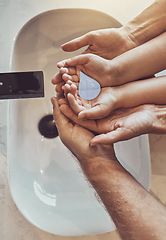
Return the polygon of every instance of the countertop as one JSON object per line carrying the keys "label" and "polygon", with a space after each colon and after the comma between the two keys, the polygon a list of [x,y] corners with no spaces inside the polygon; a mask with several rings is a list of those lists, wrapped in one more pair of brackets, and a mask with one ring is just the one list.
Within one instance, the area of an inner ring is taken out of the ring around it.
{"label": "countertop", "polygon": [[[0,72],[6,72],[10,70],[10,57],[15,37],[20,29],[29,19],[42,12],[53,9],[66,8],[86,8],[98,10],[109,14],[123,24],[124,24],[140,13],[144,9],[152,3],[152,0],[125,0],[127,1],[119,0],[108,0],[98,1],[98,5],[96,0],[89,1],[87,0],[63,0],[59,1],[55,0],[47,0],[47,2],[43,0],[31,0],[27,1],[23,0],[0,0]],[[73,239],[73,237],[64,237],[52,235],[37,228],[27,221],[21,214],[15,205],[11,197],[8,183],[7,150],[7,101],[0,100],[0,240],[43,240],[50,239],[48,240],[63,239]],[[150,191],[156,196],[166,205],[166,193],[165,189],[166,183],[166,149],[165,147],[166,135],[150,135],[149,138],[152,169],[151,187]],[[99,235],[74,237],[75,240],[83,239],[100,240],[113,239],[115,240],[120,239],[117,232],[113,232]]]}

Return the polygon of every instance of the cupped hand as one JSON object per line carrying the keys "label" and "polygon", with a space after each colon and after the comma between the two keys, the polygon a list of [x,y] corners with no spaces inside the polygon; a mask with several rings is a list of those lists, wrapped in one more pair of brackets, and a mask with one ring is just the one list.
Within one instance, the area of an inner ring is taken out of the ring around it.
{"label": "cupped hand", "polygon": [[90,142],[91,146],[94,146],[99,143],[106,144],[110,144],[115,143],[121,141],[128,140],[141,135],[155,132],[154,125],[158,120],[155,113],[155,105],[140,105],[140,106],[132,108],[126,109],[119,109],[114,112],[110,117],[109,120],[111,122],[110,126],[110,130],[106,133],[101,134],[94,137]]}
{"label": "cupped hand", "polygon": [[94,147],[90,147],[89,142],[93,139],[94,135],[93,133],[79,125],[74,123],[61,112],[59,106],[57,98],[53,97],[55,98],[52,98],[53,110],[54,119],[58,130],[59,135],[62,141],[65,145],[77,158],[80,162],[82,166],[88,161],[89,163],[93,161],[99,157],[111,159],[109,160],[116,160],[114,153],[113,147],[111,144],[108,148],[108,146],[100,145]]}
{"label": "cupped hand", "polygon": [[[123,27],[119,28],[114,28],[92,31],[82,36],[72,40],[62,45],[62,49],[65,51],[69,52],[74,51],[81,48],[85,46],[89,46],[88,47],[83,53],[97,55],[105,59],[111,60],[112,59],[133,48],[137,47],[137,45],[134,41],[130,34],[129,35],[128,31]],[[64,84],[63,80],[59,81],[60,77],[60,76],[55,75],[55,76],[52,81],[53,84],[57,84],[56,89],[56,91],[61,93],[62,89],[61,88]],[[110,80],[110,78],[103,80],[103,86],[114,86],[116,85],[116,81]],[[97,77],[93,74],[89,74],[92,78],[93,78]],[[97,70],[100,69],[102,74],[102,71],[101,67],[99,64],[99,69],[97,65]],[[102,75],[98,77],[103,79]],[[84,73],[88,75],[88,71],[87,73],[83,71]],[[105,80],[106,82],[105,84],[104,82]],[[72,68],[71,71],[73,71]]]}
{"label": "cupped hand", "polygon": [[[65,81],[70,80],[74,82],[79,82],[79,72],[81,71],[85,74],[94,79],[103,87],[107,87],[116,85],[116,77],[117,73],[116,66],[113,62],[100,57],[93,54],[88,54],[84,55],[79,55],[74,57],[70,59],[67,59],[57,63],[58,68],[60,68],[59,73],[61,74],[61,78]],[[54,84],[56,84],[60,82],[57,78],[57,76],[55,80],[53,77],[52,82]]]}
{"label": "cupped hand", "polygon": [[[65,91],[67,98],[69,104],[74,113],[78,115],[78,118],[83,119],[98,119],[103,118],[108,115],[109,115],[111,111],[112,111],[120,106],[120,102],[118,100],[118,95],[116,91],[116,88],[107,87],[105,88],[101,88],[101,92],[100,93],[95,99],[89,100],[84,99],[80,97],[77,93],[77,89],[76,86],[74,91],[74,85],[76,84],[71,84],[71,86],[67,84],[66,84],[63,89]],[[68,87],[66,91],[66,85],[69,86]]]}
{"label": "cupped hand", "polygon": [[69,52],[77,50],[85,46],[89,46],[88,47],[83,53],[92,53],[102,57],[106,59],[112,59],[117,56],[135,47],[136,47],[136,43],[133,40],[128,32],[122,27],[120,28],[114,28],[92,31],[84,35],[70,41],[62,45],[62,49],[65,51]]}
{"label": "cupped hand", "polygon": [[152,105],[142,105],[137,107],[126,109],[119,109],[114,111],[108,116],[102,119],[96,120],[85,120],[79,119],[77,115],[71,109],[66,101],[60,99],[61,103],[60,109],[63,113],[66,116],[74,122],[98,134],[90,142],[91,145],[101,144],[112,144],[121,141],[127,140],[143,134],[152,133],[166,133],[166,116],[164,122],[163,120],[165,109],[162,108],[162,106]]}

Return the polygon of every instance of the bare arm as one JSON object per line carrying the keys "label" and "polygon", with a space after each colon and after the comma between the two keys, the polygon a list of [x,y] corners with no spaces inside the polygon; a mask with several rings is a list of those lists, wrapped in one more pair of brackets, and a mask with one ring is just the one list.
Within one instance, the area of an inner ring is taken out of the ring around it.
{"label": "bare arm", "polygon": [[125,107],[132,107],[147,103],[150,104],[166,104],[166,78],[164,75],[163,77],[153,78],[133,82],[125,84],[121,86],[116,87],[112,88],[115,90],[115,95],[117,95],[117,99],[116,108]]}
{"label": "bare arm", "polygon": [[[54,109],[54,116],[61,140],[72,152],[78,159],[83,171],[92,185],[96,190],[106,208],[116,225],[123,240],[138,240],[142,239],[147,240],[165,240],[166,228],[166,211],[163,205],[155,199],[137,182],[134,179],[118,162],[114,153],[112,146],[98,145],[94,147],[89,147],[89,142],[94,136],[91,132],[75,124],[73,125],[60,111],[57,101],[54,97],[52,101]],[[80,142],[78,138],[82,139]]]}
{"label": "bare arm", "polygon": [[[106,77],[100,84],[103,86],[113,86],[118,85],[138,79],[148,77],[166,68],[165,63],[165,55],[166,43],[165,39],[166,33],[164,34],[166,30],[166,0],[156,0],[151,6],[144,10],[141,14],[119,29],[106,29],[90,32],[63,45],[63,50],[68,51],[74,51],[84,46],[89,45],[85,53],[92,53],[108,59],[113,59],[112,63],[105,62],[105,67],[110,69],[109,77]],[[54,78],[53,83],[57,85],[57,91],[62,93],[61,86],[64,84],[60,74]],[[93,78],[97,79],[94,74],[89,74],[88,63],[89,61],[87,56],[87,62],[82,63],[87,71],[87,74]],[[145,43],[145,44],[139,48],[134,52],[134,48]],[[123,58],[116,57],[122,54],[124,55]],[[150,39],[154,39],[148,43],[147,43]],[[127,52],[126,56],[122,53]],[[158,36],[162,34],[162,37]],[[100,58],[99,61],[103,61]],[[75,66],[72,63],[71,66]],[[132,63],[132,69],[130,68]]]}
{"label": "bare arm", "polygon": [[166,32],[140,46],[129,51],[115,58],[111,61],[110,62],[110,73],[112,73],[112,70],[111,65],[115,66],[114,67],[114,71],[112,75],[113,77],[112,76],[113,85],[120,85],[124,83],[143,78],[149,77],[165,69],[166,67]]}
{"label": "bare arm", "polygon": [[74,51],[80,48],[85,46],[89,46],[84,53],[92,53],[98,55],[107,59],[112,59],[117,56],[123,53],[144,43],[166,31],[166,0],[157,0],[140,14],[132,20],[120,28],[116,29],[112,28],[113,29],[105,29],[96,31],[92,31],[78,38],[74,39],[69,42],[62,45],[63,51]]}
{"label": "bare arm", "polygon": [[123,27],[124,30],[133,37],[134,41],[137,45],[140,45],[144,43],[157,36],[165,31],[166,31],[166,0],[155,0],[154,3],[147,8],[140,14],[132,20],[130,21],[125,25]]}
{"label": "bare arm", "polygon": [[88,177],[89,180],[98,193],[104,204],[107,210],[114,221],[123,240],[136,240],[140,239],[149,240],[160,240],[165,239],[166,225],[166,209],[155,199],[141,186],[137,183],[129,173],[119,167],[112,167],[110,163],[104,160],[99,166],[96,174],[96,171],[86,171],[85,173]]}
{"label": "bare arm", "polygon": [[[66,82],[66,79],[73,80],[76,76],[77,72],[75,68],[78,66],[81,71],[98,81],[102,87],[109,86],[115,86],[119,85],[136,80],[149,77],[160,71],[164,70],[166,67],[166,32],[157,37],[142,45],[127,52],[126,52],[112,60],[107,60],[95,55],[91,54],[82,55],[69,59],[62,61],[58,63],[58,67],[62,67],[61,71],[62,77]],[[57,77],[54,80],[55,85],[58,82]],[[72,69],[72,74],[70,74],[70,69]]]}
{"label": "bare arm", "polygon": [[67,117],[77,124],[98,134],[91,140],[90,145],[93,146],[99,143],[104,144],[111,144],[115,143],[119,141],[127,140],[143,134],[147,134],[151,133],[156,134],[166,134],[166,105],[156,105],[150,104],[142,105],[132,108],[122,108],[114,111],[109,115],[103,119],[95,120],[83,120],[78,118],[78,117],[72,110],[69,106],[67,101],[61,99],[59,102],[61,104],[60,109],[63,113]]}
{"label": "bare arm", "polygon": [[101,92],[95,99],[89,100],[84,99],[80,98],[77,92],[77,87],[71,81],[71,85],[65,84],[68,86],[67,95],[68,102],[72,110],[77,114],[79,119],[101,119],[109,115],[113,110],[121,108],[129,108],[138,106],[142,104],[166,104],[166,77],[164,76],[162,77],[152,78],[136,81],[131,82],[120,86],[115,87],[111,87],[101,88]]}

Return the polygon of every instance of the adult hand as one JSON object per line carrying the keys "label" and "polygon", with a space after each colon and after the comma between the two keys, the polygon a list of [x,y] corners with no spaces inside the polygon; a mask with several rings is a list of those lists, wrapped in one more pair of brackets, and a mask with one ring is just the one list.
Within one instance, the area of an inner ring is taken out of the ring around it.
{"label": "adult hand", "polygon": [[[134,41],[132,36],[126,29],[122,27],[117,29],[115,28],[92,31],[82,36],[62,45],[62,49],[65,51],[70,51],[68,52],[74,51],[78,49],[87,45],[89,45],[87,49],[83,52],[86,53],[91,53],[99,56],[106,59],[112,59],[129,50],[137,46],[137,45]],[[110,77],[107,79],[103,79],[103,74],[100,78],[101,73],[103,73],[103,70],[99,64],[96,68],[94,68],[94,75],[93,73],[89,75],[93,78],[94,78],[99,75],[100,80],[102,76],[102,78],[104,86],[112,86],[117,84],[112,82],[110,82]],[[55,90],[59,93],[63,92],[61,88],[64,84],[64,79],[61,78],[61,74],[59,73],[54,76],[52,83],[57,85]],[[63,69],[62,71],[63,75],[65,73],[75,75],[73,71],[73,67],[70,67],[66,73]],[[88,58],[84,58],[86,59],[85,61],[83,56],[84,65],[85,64],[89,62]],[[100,58],[99,58],[101,63],[105,61]],[[94,66],[92,66],[92,70],[93,68]],[[97,73],[95,72],[97,69]],[[85,72],[86,74],[89,72]]]}
{"label": "adult hand", "polygon": [[113,146],[109,146],[99,145],[94,147],[90,147],[89,142],[93,139],[94,135],[93,133],[88,130],[77,124],[75,124],[69,119],[60,111],[57,98],[53,97],[52,100],[53,107],[54,113],[54,120],[55,120],[59,135],[62,141],[65,145],[77,158],[80,162],[82,167],[85,168],[84,164],[94,162],[91,164],[95,164],[94,160],[106,158],[115,161],[116,159],[113,148]]}
{"label": "adult hand", "polygon": [[114,28],[92,31],[82,36],[68,42],[62,45],[62,49],[65,51],[69,52],[77,50],[83,47],[88,45],[88,48],[82,53],[92,53],[100,56],[106,59],[112,59],[117,56],[137,46],[130,34],[122,27],[120,28]]}
{"label": "adult hand", "polygon": [[[78,118],[85,119],[100,119],[110,114],[110,112],[117,108],[121,107],[120,95],[116,88],[107,87],[105,88],[101,88],[101,92],[100,93],[95,99],[89,100],[84,99],[78,96],[77,91],[76,85],[75,88],[75,93],[74,91],[74,87],[72,88],[75,84],[71,84],[71,88],[70,85],[66,84],[63,88],[67,99],[69,104],[71,108],[78,116]],[[69,87],[66,91],[66,85]]]}
{"label": "adult hand", "polygon": [[60,105],[61,103],[60,109],[64,114],[74,122],[90,130],[99,134],[99,135],[93,137],[90,142],[90,145],[95,145],[99,143],[106,144],[110,144],[125,140],[131,139],[132,138],[143,134],[152,133],[159,134],[166,133],[166,106],[158,105],[142,105],[134,108],[126,109],[120,109],[116,110],[110,115],[102,119],[96,120],[83,120],[78,118],[76,114],[75,114],[64,100],[60,100]]}
{"label": "adult hand", "polygon": [[[69,79],[70,80],[74,82],[79,82],[79,72],[82,71],[82,72],[98,81],[102,87],[107,87],[117,85],[116,81],[118,72],[116,68],[116,65],[111,61],[102,58],[93,54],[87,54],[85,55],[81,55],[74,57],[70,59],[64,60],[58,63],[57,64],[58,68],[60,68],[59,73],[55,75],[51,82],[54,84],[62,84],[63,79],[66,83]],[[60,85],[61,86],[56,89],[57,91],[62,86]]]}

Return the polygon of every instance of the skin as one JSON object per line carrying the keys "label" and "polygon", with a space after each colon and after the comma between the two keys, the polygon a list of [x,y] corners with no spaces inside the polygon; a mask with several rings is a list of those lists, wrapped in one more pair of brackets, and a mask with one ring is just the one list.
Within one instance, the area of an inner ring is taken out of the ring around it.
{"label": "skin", "polygon": [[67,101],[64,99],[60,99],[59,102],[61,112],[68,118],[77,124],[97,134],[90,142],[90,146],[94,146],[99,143],[106,144],[112,144],[120,141],[127,140],[140,135],[145,134],[153,133],[154,134],[161,134],[166,133],[166,119],[165,115],[166,111],[166,105],[152,105],[150,104],[142,105],[132,108],[126,109],[122,108],[114,111],[109,115],[103,119],[95,120],[83,120],[78,118],[78,117],[72,110],[69,106]]}
{"label": "skin", "polygon": [[157,0],[137,16],[119,29],[105,29],[96,31],[92,31],[80,37],[63,44],[62,47],[63,50],[69,52],[77,50],[85,46],[89,46],[84,53],[92,53],[100,56],[107,59],[112,59],[117,56],[154,38],[162,33],[166,30],[166,14],[165,16],[166,8],[166,0]]}
{"label": "skin", "polygon": [[166,8],[166,0],[157,0],[147,8],[140,14],[136,17],[127,23],[124,27],[124,29],[132,35],[137,45],[140,45],[154,38],[164,32],[165,32],[166,28],[166,14],[165,16]]}
{"label": "skin", "polygon": [[[78,38],[72,40],[62,45],[62,49],[65,51],[74,51],[83,47],[88,46],[87,50],[83,53],[92,53],[104,58],[110,60],[130,50],[143,44],[160,35],[165,32],[166,28],[166,14],[165,16],[166,8],[166,0],[157,0],[149,7],[136,17],[120,28],[118,29],[106,29],[95,31],[90,32]],[[124,82],[129,81],[127,74],[125,79],[121,78],[123,71],[129,72],[127,68],[121,68],[122,64],[120,64],[120,69],[114,72],[116,73],[121,72],[119,81],[116,75],[114,79],[111,79],[109,86],[112,86],[124,83]],[[134,79],[142,78],[146,76],[150,77],[149,76],[163,69],[163,65],[159,65],[161,68],[156,70],[156,66],[153,67],[154,71],[145,73],[143,75],[142,70],[147,70],[148,65],[142,68],[141,71],[137,71],[138,76],[134,74]],[[53,79],[53,84],[57,84],[56,89],[57,92],[62,92],[62,88],[61,88],[64,84],[64,80],[59,72]],[[160,53],[159,56],[159,60],[161,60],[161,64],[165,62],[160,59]],[[126,63],[125,58],[124,59],[124,63]],[[165,50],[165,47],[161,48]],[[130,64],[128,64],[128,65],[130,69]],[[135,66],[139,66],[136,63]],[[142,47],[143,50],[139,52],[144,52]],[[147,61],[144,61],[145,64]],[[153,59],[153,57],[150,58]],[[132,58],[131,61],[132,64]]]}
{"label": "skin", "polygon": [[166,208],[154,198],[122,167],[116,158],[112,144],[111,146],[99,144],[93,147],[89,147],[89,143],[94,136],[93,133],[82,127],[76,124],[74,124],[66,117],[62,113],[59,108],[56,97],[52,99],[54,113],[54,117],[59,134],[62,141],[68,148],[78,159],[85,175],[96,191],[114,222],[123,240],[138,240],[142,239],[149,240],[164,240],[166,233]]}
{"label": "skin", "polygon": [[[149,77],[160,71],[164,70],[166,67],[166,32],[142,45],[127,52],[117,57],[112,60],[107,60],[93,54],[86,54],[82,55],[69,59],[61,61],[57,65],[60,69],[59,76],[55,75],[52,81],[53,84],[61,84],[62,81],[70,80],[75,82],[79,82],[79,70],[98,81],[102,87],[114,86],[121,85],[125,83],[140,79]],[[59,85],[56,90],[59,91]],[[57,78],[60,76],[61,74],[61,78]]]}
{"label": "skin", "polygon": [[101,88],[101,91],[98,97],[92,100],[86,100],[79,97],[76,86],[71,82],[72,85],[68,84],[67,91],[64,86],[67,97],[69,104],[73,111],[77,114],[79,119],[100,119],[109,115],[113,110],[121,108],[129,108],[137,106],[143,104],[166,104],[166,97],[165,93],[166,89],[166,76],[162,77],[147,79],[133,82],[125,84],[121,86]]}
{"label": "skin", "polygon": [[[57,92],[61,93],[63,89],[61,89],[65,82],[69,81],[70,80],[74,82],[78,82],[79,80],[79,72],[80,70],[89,76],[90,76],[98,81],[102,87],[105,87],[110,86],[111,78],[113,78],[110,74],[110,69],[113,69],[112,70],[112,76],[116,70],[114,70],[114,67],[112,63],[111,68],[110,68],[109,61],[101,57],[91,54],[85,54],[87,55],[83,55],[77,56],[71,59],[65,60],[63,61],[58,63],[57,65],[60,69],[59,73],[58,73],[53,77],[52,82],[54,85],[57,84],[56,89]],[[104,79],[103,81],[103,77],[104,75]]]}
{"label": "skin", "polygon": [[[60,111],[57,100],[53,99],[54,112],[54,116],[60,136],[65,145],[69,148],[78,159],[85,174],[98,193],[108,212],[114,221],[118,229],[123,240],[134,240],[143,239],[148,240],[165,239],[166,229],[166,215],[165,208],[158,202],[134,180],[130,174],[124,170],[117,160],[112,146],[98,145],[90,148],[89,143],[94,137],[94,135],[86,129],[81,127],[76,124],[72,124]],[[110,40],[112,46],[112,56],[107,56],[106,52],[109,46],[105,49],[105,53],[101,53],[102,45],[97,44],[96,38],[91,37],[91,42],[85,42],[84,45],[90,44],[88,51],[92,52],[103,57],[111,59],[126,51],[147,41],[152,38],[151,33],[153,28],[155,30],[153,36],[160,34],[163,28],[160,23],[160,15],[163,23],[163,17],[162,10],[165,14],[164,4],[162,7],[160,3],[165,3],[165,1],[156,1],[149,12],[149,14],[145,11],[142,16],[144,24],[144,28],[141,28],[141,24],[139,16],[135,22],[133,21],[127,26],[123,28],[124,31],[129,32],[128,36],[123,34],[123,44],[118,40],[119,44]],[[159,6],[160,11],[158,15],[156,29],[154,22],[149,20],[155,15],[155,10]],[[60,92],[64,83],[63,82],[62,73],[58,73],[58,80],[59,90]],[[80,137],[81,141],[78,141],[78,136]],[[140,23],[137,28],[136,23]],[[98,36],[103,36],[103,34],[98,34]],[[143,29],[144,34],[140,31]],[[78,48],[82,47],[78,44]],[[66,131],[63,131],[65,126]],[[144,36],[139,38],[142,35]],[[65,50],[64,45],[63,48]]]}
{"label": "skin", "polygon": [[121,28],[101,29],[103,30],[92,31],[80,37],[70,41],[62,45],[62,49],[65,51],[69,52],[77,50],[85,46],[89,47],[83,52],[84,54],[91,53],[95,54],[102,57],[106,59],[112,59],[117,56],[137,46],[138,45],[134,42],[134,38],[130,35],[128,31],[122,27]]}
{"label": "skin", "polygon": [[[57,125],[60,137],[65,145],[67,146],[78,159],[83,170],[92,185],[96,190],[104,204],[108,212],[114,221],[123,240],[136,240],[140,239],[151,240],[161,240],[165,239],[166,229],[166,212],[164,207],[158,202],[144,189],[138,184],[128,172],[127,173],[118,162],[114,153],[112,146],[101,145],[97,144],[95,147],[90,147],[89,144],[94,137],[94,135],[86,129],[70,122],[60,111],[57,100],[53,99],[54,113],[55,120]],[[101,52],[102,47],[97,44],[96,38],[91,37],[91,42],[84,42],[85,45],[90,44],[88,51],[109,59],[111,59],[126,51],[155,37],[163,31],[163,26],[161,22],[165,23],[165,5],[165,1],[156,1],[150,10],[143,12],[142,16],[143,22],[141,22],[141,17],[139,17],[123,28],[124,31],[129,32],[128,37],[123,34],[124,40],[123,44],[118,40],[119,44],[110,40],[110,42],[113,46],[112,56],[107,56],[106,52],[109,46],[105,49],[105,53]],[[61,92],[62,87],[64,84],[62,76],[62,73],[59,73],[57,78],[53,81],[57,86],[57,91]],[[144,23],[144,27],[141,27],[142,23]],[[101,36],[104,34],[100,34],[97,36]],[[78,48],[82,47],[78,44]],[[78,140],[78,136],[80,137],[80,141]],[[153,21],[154,18],[158,21]],[[66,131],[63,130],[65,126]],[[65,50],[64,45],[63,48]]]}

